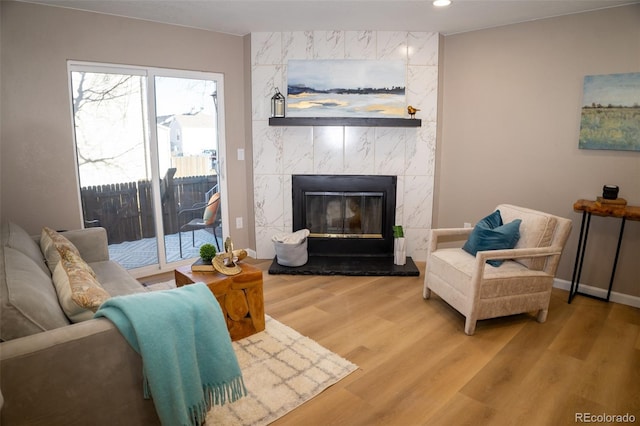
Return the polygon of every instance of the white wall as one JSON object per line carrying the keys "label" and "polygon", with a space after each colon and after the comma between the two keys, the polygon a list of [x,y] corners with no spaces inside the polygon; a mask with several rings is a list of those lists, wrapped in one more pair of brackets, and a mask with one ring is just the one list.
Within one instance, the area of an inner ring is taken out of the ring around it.
{"label": "white wall", "polygon": [[[82,226],[82,222],[74,160],[73,136],[66,60],[73,60],[136,65],[222,73],[225,77],[225,127],[228,157],[226,161],[229,183],[229,218],[246,216],[252,209],[250,195],[244,188],[251,186],[249,161],[238,161],[235,155],[236,149],[246,149],[245,92],[246,88],[244,38],[230,35],[108,15],[22,2],[0,1],[1,23],[1,92],[0,101],[2,126],[0,136],[2,221],[15,221],[31,234],[37,234],[44,225],[57,229],[72,229]],[[246,227],[237,230],[233,218],[228,230],[237,247],[252,247],[253,233]]]}
{"label": "white wall", "polygon": [[[442,138],[438,140],[438,178],[434,227],[461,226],[463,222],[476,222],[500,203],[513,203],[553,213],[573,220],[573,230],[558,269],[558,278],[571,281],[582,215],[573,211],[573,202],[582,198],[594,200],[600,195],[604,184],[620,185],[620,197],[626,198],[630,205],[640,206],[640,152],[624,151],[580,150],[578,146],[584,75],[640,72],[640,4],[628,6],[525,23],[444,37],[443,81]],[[620,219],[594,217],[591,222],[587,253],[581,279],[584,284],[606,288],[609,282],[620,225]],[[640,221],[627,221],[613,291],[640,297]]]}
{"label": "white wall", "polygon": [[[408,242],[408,254],[416,260],[425,260],[428,232],[431,227],[431,221],[436,135],[438,71],[438,34],[412,32],[340,31],[255,33],[251,34],[252,112],[254,195],[256,245],[258,258],[272,258],[275,254],[271,240],[273,234],[292,231],[291,203],[291,174],[351,174],[398,175],[396,224],[404,226]],[[422,118],[422,128],[317,127],[269,127],[270,99],[276,86],[284,93],[287,79],[287,61],[291,59],[389,59],[406,61],[407,67],[407,103],[421,109],[416,118]]]}

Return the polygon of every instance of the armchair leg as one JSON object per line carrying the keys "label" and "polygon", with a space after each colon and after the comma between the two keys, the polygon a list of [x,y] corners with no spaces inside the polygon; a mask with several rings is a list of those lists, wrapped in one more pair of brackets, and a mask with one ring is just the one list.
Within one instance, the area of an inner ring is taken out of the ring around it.
{"label": "armchair leg", "polygon": [[431,294],[431,290],[427,287],[426,282],[423,288],[423,298],[425,299],[429,299]]}
{"label": "armchair leg", "polygon": [[542,309],[538,311],[537,318],[537,322],[542,323],[543,323],[546,321],[548,312],[548,309]]}
{"label": "armchair leg", "polygon": [[465,334],[470,335],[470,336],[474,334],[476,326],[477,320],[472,319],[469,317],[467,317],[465,323]]}

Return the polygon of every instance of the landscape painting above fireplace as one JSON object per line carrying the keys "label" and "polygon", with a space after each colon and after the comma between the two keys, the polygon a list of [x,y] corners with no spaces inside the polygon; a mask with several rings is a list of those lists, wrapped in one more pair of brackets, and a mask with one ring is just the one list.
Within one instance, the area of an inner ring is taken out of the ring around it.
{"label": "landscape painting above fireplace", "polygon": [[377,60],[290,60],[287,65],[287,116],[293,117],[402,117],[406,115],[405,89],[406,85],[406,66],[403,61]]}

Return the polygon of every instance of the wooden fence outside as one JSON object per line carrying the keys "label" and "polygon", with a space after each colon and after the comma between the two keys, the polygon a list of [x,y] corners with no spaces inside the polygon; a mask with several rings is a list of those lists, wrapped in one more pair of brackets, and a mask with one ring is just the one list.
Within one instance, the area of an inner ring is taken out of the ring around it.
{"label": "wooden fence outside", "polygon": [[[132,241],[156,236],[153,217],[153,203],[151,182],[147,180],[140,181],[87,187],[81,188],[81,199],[86,227],[100,226],[106,228],[110,245],[126,241]],[[217,184],[217,175],[211,175],[174,178],[175,169],[170,169],[161,182],[161,194],[164,229],[165,234],[172,234],[177,233],[181,225],[196,217],[198,213],[178,215],[180,209],[191,208],[194,204],[205,202],[205,193]]]}

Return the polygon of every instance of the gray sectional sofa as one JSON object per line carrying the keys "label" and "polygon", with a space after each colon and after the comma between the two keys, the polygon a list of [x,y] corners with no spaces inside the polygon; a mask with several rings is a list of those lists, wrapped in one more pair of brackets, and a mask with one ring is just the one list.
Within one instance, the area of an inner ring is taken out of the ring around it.
{"label": "gray sectional sofa", "polygon": [[[160,424],[152,401],[143,399],[142,364],[140,356],[132,349],[114,325],[108,319],[92,319],[72,324],[60,306],[51,275],[37,237],[31,236],[15,223],[2,223],[0,231],[0,372],[0,425],[149,425]],[[60,233],[76,246],[83,260],[91,266],[98,281],[111,296],[123,295],[147,290],[118,264],[109,260],[106,231],[102,228],[91,228]]]}

